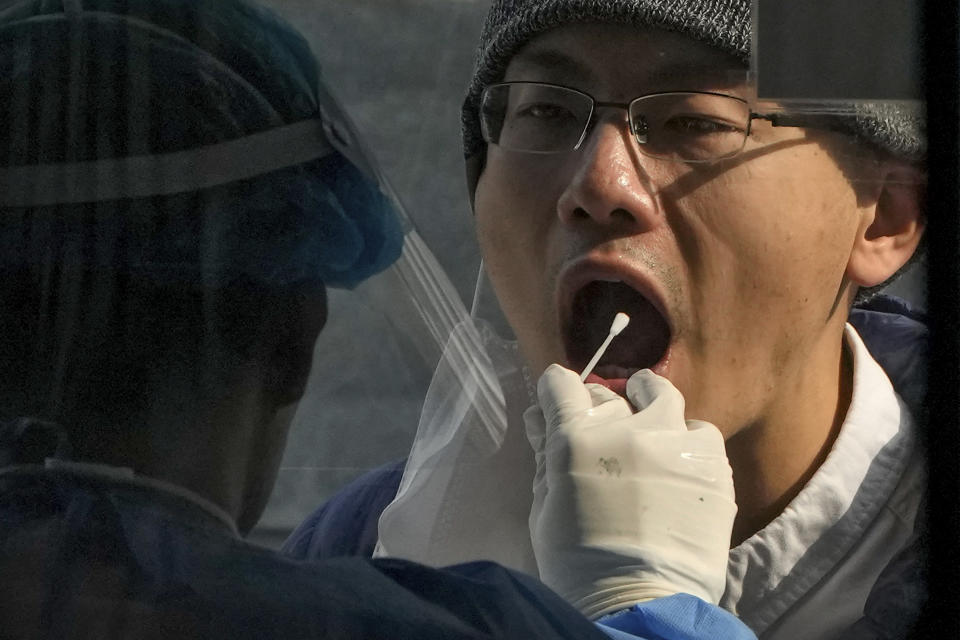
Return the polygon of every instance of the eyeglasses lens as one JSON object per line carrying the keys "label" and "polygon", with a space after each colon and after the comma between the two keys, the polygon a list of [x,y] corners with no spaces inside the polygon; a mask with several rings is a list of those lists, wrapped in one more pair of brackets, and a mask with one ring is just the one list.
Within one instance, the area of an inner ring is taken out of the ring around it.
{"label": "eyeglasses lens", "polygon": [[[631,130],[645,155],[694,162],[714,160],[734,155],[741,150],[746,139],[750,116],[749,106],[735,97],[707,93],[673,92],[641,97],[630,103]],[[592,98],[576,90],[550,85],[520,82],[492,85],[484,92],[480,110],[482,131],[486,141],[508,150],[539,153],[570,152],[579,146],[591,120],[594,103]]]}
{"label": "eyeglasses lens", "polygon": [[750,119],[750,111],[746,103],[733,97],[704,93],[679,92],[652,95],[635,99],[630,106],[631,122],[644,124],[638,127],[644,136],[637,135],[643,153],[649,156],[695,162],[721,159],[738,153],[744,145]]}
{"label": "eyeglasses lens", "polygon": [[486,91],[481,106],[481,122],[486,140],[509,150],[545,153],[568,151],[577,147],[591,117],[594,102],[588,95],[560,87],[530,83],[516,83],[490,86]]}

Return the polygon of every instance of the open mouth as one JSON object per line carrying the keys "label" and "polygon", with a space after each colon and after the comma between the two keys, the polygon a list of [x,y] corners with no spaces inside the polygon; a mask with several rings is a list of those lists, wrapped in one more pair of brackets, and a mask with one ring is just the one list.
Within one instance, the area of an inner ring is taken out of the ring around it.
{"label": "open mouth", "polygon": [[[666,359],[671,337],[670,327],[659,311],[647,298],[624,282],[595,280],[586,283],[575,292],[566,316],[563,333],[567,358],[571,367],[579,371],[583,369],[607,336],[616,313],[625,312],[631,319],[626,329],[614,339],[594,369],[594,374],[601,379],[588,381],[624,381],[636,372],[645,368],[657,370]],[[621,391],[608,384],[617,392]]]}

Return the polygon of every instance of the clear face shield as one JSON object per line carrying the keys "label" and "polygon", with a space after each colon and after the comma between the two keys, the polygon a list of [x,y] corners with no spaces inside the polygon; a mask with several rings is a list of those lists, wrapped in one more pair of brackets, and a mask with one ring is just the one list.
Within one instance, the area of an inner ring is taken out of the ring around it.
{"label": "clear face shield", "polygon": [[[623,395],[631,373],[647,367],[671,380],[686,397],[687,417],[714,422],[727,434],[761,416],[760,406],[775,401],[765,391],[807,367],[810,353],[826,357],[821,330],[829,324],[839,359],[861,371],[865,342],[901,397],[916,411],[924,390],[922,308],[925,294],[922,240],[925,167],[916,28],[902,29],[893,53],[901,73],[867,87],[862,70],[874,51],[865,41],[817,52],[808,47],[826,21],[843,33],[843,16],[817,19],[761,2],[765,23],[755,17],[752,67],[652,29],[631,40],[627,27],[557,29],[534,38],[530,48],[546,59],[559,50],[600,73],[592,84],[538,64],[534,55],[477,95],[478,127],[487,149],[467,162],[483,262],[468,324],[460,331],[464,344],[454,355],[448,349],[430,388],[398,494],[380,518],[378,552],[439,566],[484,558],[537,575],[528,526],[535,466],[522,415],[537,399],[537,380],[546,367],[556,362]],[[623,59],[690,64],[691,56],[711,71],[663,80],[642,64],[624,81]],[[916,12],[893,9],[893,24],[919,25]],[[627,312],[631,323],[609,342],[617,312]],[[913,452],[914,434],[886,434]],[[922,467],[921,453],[906,455]]]}
{"label": "clear face shield", "polygon": [[389,186],[350,119],[325,85],[307,41],[269,12],[243,5],[126,3],[122,9],[66,0],[62,5],[13,2],[0,12],[4,151],[0,172],[2,329],[0,414],[5,472],[119,475],[162,491],[189,492],[191,499],[242,534],[256,523],[276,486],[261,539],[275,543],[340,484],[407,451],[422,400],[449,333],[469,315]]}

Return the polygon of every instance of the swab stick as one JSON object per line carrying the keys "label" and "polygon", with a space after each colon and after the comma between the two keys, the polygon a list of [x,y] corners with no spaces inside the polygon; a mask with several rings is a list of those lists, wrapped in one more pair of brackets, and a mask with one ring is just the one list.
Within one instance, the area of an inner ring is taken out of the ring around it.
{"label": "swab stick", "polygon": [[608,335],[589,362],[583,371],[580,376],[583,382],[593,370],[603,355],[613,339],[626,328],[629,323],[630,319],[626,313],[618,312],[613,321]]}

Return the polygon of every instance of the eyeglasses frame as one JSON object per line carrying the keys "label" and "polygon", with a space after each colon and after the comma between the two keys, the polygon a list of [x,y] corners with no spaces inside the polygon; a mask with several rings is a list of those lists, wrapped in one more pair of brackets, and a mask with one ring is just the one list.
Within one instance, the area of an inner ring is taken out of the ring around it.
{"label": "eyeglasses frame", "polygon": [[[481,106],[490,88],[505,86],[534,85],[560,88],[583,96],[591,100],[591,109],[583,130],[577,143],[571,149],[554,151],[512,150],[522,153],[547,155],[579,150],[591,131],[596,121],[595,115],[598,108],[617,108],[627,111],[628,126],[642,153],[647,156],[658,159],[671,159],[667,156],[654,155],[643,151],[645,144],[640,138],[631,115],[631,106],[638,101],[655,96],[680,94],[711,95],[731,99],[749,106],[749,100],[740,97],[717,92],[694,90],[674,90],[648,93],[635,97],[626,103],[618,102],[599,101],[585,91],[564,85],[553,83],[534,81],[511,81],[489,84],[481,93],[480,104]],[[693,160],[679,159],[680,162],[691,164],[711,163],[731,158],[742,152],[751,133],[753,120],[760,119],[771,123],[775,127],[791,127],[836,130],[836,120],[832,116],[813,114],[794,114],[775,112],[761,113],[748,108],[749,115],[742,144],[738,149],[720,157],[703,160]],[[488,133],[481,118],[481,127],[484,139],[491,144],[486,138]]]}

